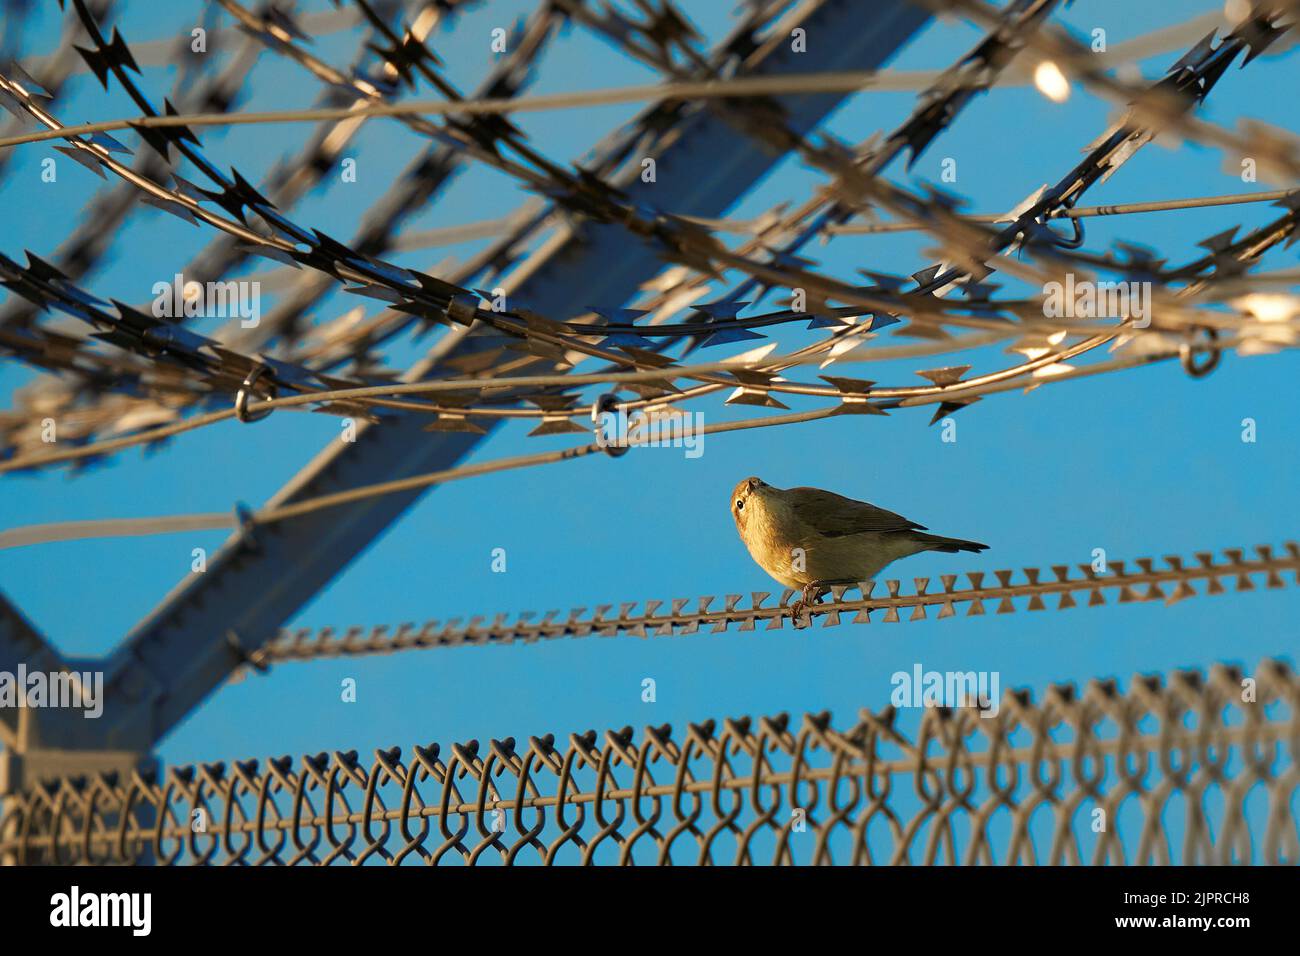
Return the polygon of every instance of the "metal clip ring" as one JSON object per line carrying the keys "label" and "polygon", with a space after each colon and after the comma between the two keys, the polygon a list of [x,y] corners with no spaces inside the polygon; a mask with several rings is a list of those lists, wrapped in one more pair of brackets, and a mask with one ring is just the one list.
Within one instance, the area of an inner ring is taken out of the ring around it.
{"label": "metal clip ring", "polygon": [[[1219,338],[1217,330],[1207,326],[1196,326],[1191,330],[1193,334],[1198,331],[1204,332],[1208,340],[1204,345],[1194,345],[1190,342],[1180,343],[1180,361],[1185,371],[1194,378],[1204,377],[1216,368],[1221,358],[1221,350],[1214,344]],[[1198,353],[1207,353],[1207,358],[1202,362],[1197,362],[1196,357]]]}
{"label": "metal clip ring", "polygon": [[603,415],[614,410],[618,403],[617,396],[613,393],[604,393],[593,403],[591,416],[594,424],[593,430],[596,437],[596,442],[607,455],[613,458],[619,458],[630,450],[627,444],[614,444],[606,441],[603,433],[601,420]]}
{"label": "metal clip ring", "polygon": [[261,391],[255,391],[255,387],[259,379],[270,370],[266,365],[258,364],[248,373],[237,394],[234,409],[239,422],[248,423],[259,421],[269,416],[274,409],[269,408],[250,414],[247,409],[250,394],[262,399],[275,399],[277,391],[274,385],[270,384]]}

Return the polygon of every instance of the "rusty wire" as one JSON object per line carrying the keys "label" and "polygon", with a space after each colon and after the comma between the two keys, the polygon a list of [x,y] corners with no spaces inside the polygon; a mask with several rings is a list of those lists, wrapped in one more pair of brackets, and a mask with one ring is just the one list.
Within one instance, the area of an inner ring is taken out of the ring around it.
{"label": "rusty wire", "polygon": [[[149,772],[51,781],[7,800],[0,826],[0,862],[23,864],[118,863],[261,865],[464,864],[1157,864],[1296,863],[1300,854],[1293,798],[1300,781],[1300,678],[1281,661],[1264,660],[1252,675],[1229,666],[1134,678],[1125,693],[1113,679],[1049,687],[1037,702],[1028,690],[1006,690],[996,707],[922,707],[918,719],[892,705],[837,730],[829,713],[701,721],[674,733],[670,726],[570,734],[452,744],[380,749],[366,762],[354,751],[171,768],[161,779]],[[1261,790],[1268,805],[1258,817],[1245,811]]]}

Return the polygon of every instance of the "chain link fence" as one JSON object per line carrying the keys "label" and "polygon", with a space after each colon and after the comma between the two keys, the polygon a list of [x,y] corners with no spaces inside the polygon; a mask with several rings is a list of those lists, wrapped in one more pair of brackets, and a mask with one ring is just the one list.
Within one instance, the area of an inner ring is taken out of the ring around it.
{"label": "chain link fence", "polygon": [[1284,663],[1266,659],[1253,675],[1228,667],[1134,678],[1125,692],[1112,680],[1050,687],[1037,702],[1028,691],[1013,691],[977,707],[887,707],[838,730],[828,714],[729,719],[669,727],[539,737],[379,750],[367,764],[354,751],[172,768],[162,777],[65,779],[8,799],[0,826],[0,860],[13,864],[114,863],[288,865],[371,864],[1153,864],[1296,863],[1300,858],[1296,811],[1300,781],[1300,678]]}

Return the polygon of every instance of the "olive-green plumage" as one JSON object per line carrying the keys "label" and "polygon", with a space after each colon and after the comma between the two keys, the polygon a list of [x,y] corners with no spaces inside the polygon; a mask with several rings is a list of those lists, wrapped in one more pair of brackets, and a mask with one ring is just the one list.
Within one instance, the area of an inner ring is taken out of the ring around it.
{"label": "olive-green plumage", "polygon": [[755,561],[778,582],[790,588],[808,588],[872,580],[890,562],[924,551],[958,552],[987,550],[986,544],[931,534],[920,524],[873,505],[814,488],[777,489],[752,476],[739,483],[732,492],[730,508],[741,538]]}

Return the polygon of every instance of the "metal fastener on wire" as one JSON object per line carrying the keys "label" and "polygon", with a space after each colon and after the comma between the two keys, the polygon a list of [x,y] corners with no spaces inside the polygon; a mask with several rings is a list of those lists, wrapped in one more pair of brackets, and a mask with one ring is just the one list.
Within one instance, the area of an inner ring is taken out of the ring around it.
{"label": "metal fastener on wire", "polygon": [[[1205,377],[1217,367],[1221,357],[1221,351],[1216,343],[1219,337],[1216,329],[1204,326],[1198,326],[1192,328],[1192,335],[1201,332],[1205,335],[1205,342],[1195,344],[1190,341],[1183,342],[1180,346],[1179,354],[1181,363],[1185,371],[1194,378]],[[1205,357],[1201,362],[1195,357],[1202,353]]]}
{"label": "metal fastener on wire", "polygon": [[618,404],[617,396],[613,393],[604,393],[593,403],[592,412],[593,430],[599,447],[608,455],[613,458],[620,457],[628,452],[630,446],[618,440],[611,442],[606,440],[602,426],[602,420],[605,414],[612,413]]}
{"label": "metal fastener on wire", "polygon": [[246,376],[237,394],[235,402],[235,413],[239,421],[246,423],[259,421],[269,416],[274,409],[268,408],[250,414],[247,407],[251,395],[262,400],[272,400],[279,394],[273,383],[266,382],[258,390],[258,382],[269,370],[267,366],[258,363]]}

